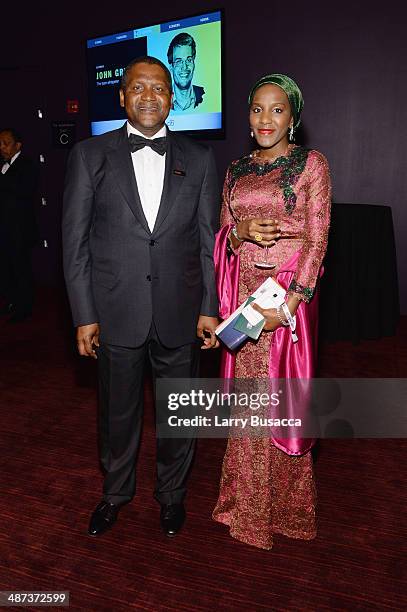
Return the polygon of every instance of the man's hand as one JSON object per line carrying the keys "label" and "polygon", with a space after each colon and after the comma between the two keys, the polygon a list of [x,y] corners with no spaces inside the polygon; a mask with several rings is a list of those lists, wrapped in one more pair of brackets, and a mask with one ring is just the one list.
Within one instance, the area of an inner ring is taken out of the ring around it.
{"label": "man's hand", "polygon": [[95,323],[87,325],[77,327],[77,335],[76,333],[78,351],[81,356],[90,357],[97,359],[96,353],[93,347],[99,347],[99,337],[100,329],[98,323]]}
{"label": "man's hand", "polygon": [[204,341],[201,349],[219,348],[219,342],[215,334],[215,330],[219,323],[218,319],[216,317],[212,317],[201,315],[200,314],[197,326],[197,336]]}

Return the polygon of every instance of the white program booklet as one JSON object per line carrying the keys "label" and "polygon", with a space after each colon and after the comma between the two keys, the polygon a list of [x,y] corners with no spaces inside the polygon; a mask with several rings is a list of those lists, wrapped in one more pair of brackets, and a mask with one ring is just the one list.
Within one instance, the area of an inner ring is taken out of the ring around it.
{"label": "white program booklet", "polygon": [[[278,283],[272,277],[268,277],[258,288],[252,295],[254,302],[264,309],[277,308],[283,304],[285,300],[286,290]],[[241,314],[242,314],[252,326],[256,325],[264,319],[261,314],[252,308],[250,304],[243,309]]]}

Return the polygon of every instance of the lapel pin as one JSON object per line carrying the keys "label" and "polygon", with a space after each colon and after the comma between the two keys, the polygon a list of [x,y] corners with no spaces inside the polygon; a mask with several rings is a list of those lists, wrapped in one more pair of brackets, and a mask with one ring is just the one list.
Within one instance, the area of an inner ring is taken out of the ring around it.
{"label": "lapel pin", "polygon": [[179,169],[174,169],[173,172],[174,175],[181,176],[186,176],[185,172],[183,170]]}

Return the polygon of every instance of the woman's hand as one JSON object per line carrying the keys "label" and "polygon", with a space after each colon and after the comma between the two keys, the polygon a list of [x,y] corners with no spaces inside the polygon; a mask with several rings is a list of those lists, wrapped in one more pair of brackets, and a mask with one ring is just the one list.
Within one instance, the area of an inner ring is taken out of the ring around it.
{"label": "woman's hand", "polygon": [[274,331],[278,328],[282,326],[282,324],[277,315],[277,312],[275,308],[265,309],[261,308],[258,304],[252,303],[251,306],[265,318],[266,322],[263,328],[264,331]]}
{"label": "woman's hand", "polygon": [[236,226],[236,230],[239,237],[243,240],[251,241],[259,245],[267,247],[274,245],[276,241],[280,236],[281,232],[278,220],[262,218],[251,218],[240,221]]}
{"label": "woman's hand", "polygon": [[[252,303],[251,306],[265,318],[266,322],[263,330],[268,331],[274,331],[278,328],[283,326],[281,321],[277,314],[277,310],[275,308],[265,309],[261,308],[258,304]],[[291,295],[288,297],[287,304],[288,308],[292,316],[294,316],[298,308],[300,303],[300,299],[295,295]],[[283,319],[286,320],[285,314],[280,309],[280,313]]]}

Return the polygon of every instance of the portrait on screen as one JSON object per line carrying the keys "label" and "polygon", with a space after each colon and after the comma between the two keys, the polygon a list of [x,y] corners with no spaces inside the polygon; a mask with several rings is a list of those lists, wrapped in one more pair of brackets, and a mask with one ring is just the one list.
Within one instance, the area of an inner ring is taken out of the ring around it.
{"label": "portrait on screen", "polygon": [[197,60],[196,43],[194,39],[190,34],[184,32],[177,34],[171,41],[167,53],[167,57],[170,70],[172,74],[174,91],[173,110],[180,111],[186,111],[195,108],[202,103],[205,92],[204,87],[193,83],[195,68],[195,64]]}
{"label": "portrait on screen", "polygon": [[135,58],[147,55],[160,59],[169,69],[174,89],[174,101],[166,122],[170,130],[192,133],[218,132],[223,129],[222,82],[222,15],[220,10],[171,21],[92,38],[87,41],[88,85],[91,131],[95,135],[120,128],[126,120],[125,114],[118,101],[121,76],[126,66]]}

